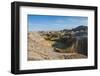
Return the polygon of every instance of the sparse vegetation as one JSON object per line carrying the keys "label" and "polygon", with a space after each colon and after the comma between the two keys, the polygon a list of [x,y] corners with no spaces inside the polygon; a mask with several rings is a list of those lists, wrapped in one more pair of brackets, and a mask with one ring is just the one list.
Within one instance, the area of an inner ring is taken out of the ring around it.
{"label": "sparse vegetation", "polygon": [[44,31],[34,32],[28,33],[28,52],[29,50],[28,55],[29,53],[28,57],[29,55],[28,59],[31,60],[36,60],[51,59],[70,59],[83,58],[87,58],[88,52],[87,54],[88,50],[88,45],[87,41],[88,43],[87,36],[87,27],[85,26],[79,26],[79,27],[71,29],[71,30],[66,29],[58,31]]}
{"label": "sparse vegetation", "polygon": [[67,53],[76,52],[83,54],[87,56],[87,27],[85,26],[81,26],[77,27],[71,30],[66,30],[66,29],[58,31],[42,32],[44,31],[40,32],[41,34],[44,38],[45,39],[51,41],[53,41],[52,47],[54,48],[54,51],[58,52],[62,52],[63,54],[63,52]]}

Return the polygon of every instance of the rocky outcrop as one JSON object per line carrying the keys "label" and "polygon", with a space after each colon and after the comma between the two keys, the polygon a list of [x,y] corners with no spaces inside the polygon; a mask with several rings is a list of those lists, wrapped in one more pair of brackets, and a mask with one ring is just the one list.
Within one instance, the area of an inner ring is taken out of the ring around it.
{"label": "rocky outcrop", "polygon": [[64,52],[66,53],[62,52],[62,53],[54,51],[54,47],[52,46],[54,43],[55,42],[51,40],[50,42],[50,40],[46,40],[40,33],[41,32],[29,32],[28,35],[28,60],[51,60],[66,59],[74,59],[87,58],[87,56],[80,54],[76,52],[72,52],[68,53]]}

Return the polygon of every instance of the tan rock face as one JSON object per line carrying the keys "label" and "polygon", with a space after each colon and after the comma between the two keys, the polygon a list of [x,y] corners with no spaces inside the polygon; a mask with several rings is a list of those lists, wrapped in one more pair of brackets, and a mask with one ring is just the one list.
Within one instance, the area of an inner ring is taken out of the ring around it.
{"label": "tan rock face", "polygon": [[58,59],[56,60],[61,59],[71,59],[82,58],[86,58],[86,56],[80,54],[74,53],[61,53],[55,52],[52,46],[51,47],[52,43],[52,42],[46,40],[38,33],[40,32],[29,32],[28,35],[28,60],[52,60],[56,59],[54,60]]}
{"label": "tan rock face", "polygon": [[57,58],[56,55],[52,55],[55,53],[53,53],[53,49],[50,44],[50,42],[45,40],[44,38],[39,35],[39,33],[29,33],[28,37],[29,35],[28,44],[28,55],[29,59],[36,59],[34,60],[38,59],[36,60],[46,59],[50,59]]}

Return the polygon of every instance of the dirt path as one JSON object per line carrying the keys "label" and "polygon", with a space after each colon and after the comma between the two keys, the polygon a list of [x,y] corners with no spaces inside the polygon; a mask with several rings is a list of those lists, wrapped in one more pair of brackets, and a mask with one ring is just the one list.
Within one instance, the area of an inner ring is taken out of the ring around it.
{"label": "dirt path", "polygon": [[48,60],[59,59],[71,59],[82,58],[86,58],[86,56],[80,54],[74,53],[60,53],[54,52],[53,48],[52,47],[50,42],[45,40],[41,35],[40,37],[40,34],[36,32],[30,32],[28,35],[28,60],[46,60],[50,59]]}

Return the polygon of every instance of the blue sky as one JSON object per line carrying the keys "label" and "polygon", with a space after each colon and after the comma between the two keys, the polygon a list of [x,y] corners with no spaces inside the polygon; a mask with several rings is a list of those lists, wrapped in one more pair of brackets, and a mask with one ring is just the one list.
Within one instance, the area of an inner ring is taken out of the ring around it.
{"label": "blue sky", "polygon": [[81,25],[87,26],[88,24],[88,17],[84,17],[74,16],[57,16],[43,15],[28,15],[28,30],[31,31],[53,31],[67,29],[71,29]]}

